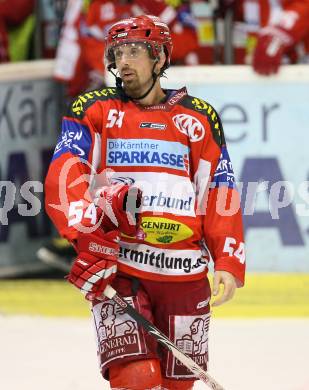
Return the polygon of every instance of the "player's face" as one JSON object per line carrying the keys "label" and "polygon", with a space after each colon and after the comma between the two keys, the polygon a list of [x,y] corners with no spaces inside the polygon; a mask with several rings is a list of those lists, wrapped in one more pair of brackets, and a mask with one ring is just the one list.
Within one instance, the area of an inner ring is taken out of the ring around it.
{"label": "player's face", "polygon": [[154,63],[154,60],[150,58],[146,44],[142,43],[129,43],[121,45],[114,48],[114,53],[116,66],[123,81],[123,85],[127,93],[132,97],[139,96],[148,89],[152,82],[152,71]]}

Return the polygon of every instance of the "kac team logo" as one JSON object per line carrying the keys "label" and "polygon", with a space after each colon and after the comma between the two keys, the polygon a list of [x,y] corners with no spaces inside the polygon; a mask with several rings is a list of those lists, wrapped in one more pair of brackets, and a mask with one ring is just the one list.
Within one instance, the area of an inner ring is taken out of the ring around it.
{"label": "kac team logo", "polygon": [[188,136],[191,142],[195,142],[199,141],[204,138],[205,133],[205,129],[201,122],[196,118],[190,115],[184,114],[179,114],[173,117],[173,122],[180,132]]}

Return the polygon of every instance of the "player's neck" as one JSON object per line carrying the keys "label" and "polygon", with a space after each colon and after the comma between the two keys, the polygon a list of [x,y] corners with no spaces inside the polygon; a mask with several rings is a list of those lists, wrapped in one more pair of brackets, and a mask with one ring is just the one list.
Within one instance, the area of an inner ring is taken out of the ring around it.
{"label": "player's neck", "polygon": [[165,94],[161,87],[159,80],[158,79],[153,88],[146,97],[137,101],[140,105],[145,106],[149,106],[156,105],[162,102],[165,98]]}

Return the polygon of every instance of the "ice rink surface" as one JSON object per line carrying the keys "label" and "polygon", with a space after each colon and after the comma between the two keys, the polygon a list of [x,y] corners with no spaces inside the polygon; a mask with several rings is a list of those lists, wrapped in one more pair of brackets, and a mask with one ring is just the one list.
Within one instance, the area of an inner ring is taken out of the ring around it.
{"label": "ice rink surface", "polygon": [[[107,382],[103,381],[98,372],[94,334],[90,319],[65,319],[34,317],[0,316],[0,389],[7,390],[105,390],[109,389]],[[309,390],[309,319],[213,319],[210,330],[210,374],[228,390]],[[206,385],[197,382],[195,390],[207,389]]]}

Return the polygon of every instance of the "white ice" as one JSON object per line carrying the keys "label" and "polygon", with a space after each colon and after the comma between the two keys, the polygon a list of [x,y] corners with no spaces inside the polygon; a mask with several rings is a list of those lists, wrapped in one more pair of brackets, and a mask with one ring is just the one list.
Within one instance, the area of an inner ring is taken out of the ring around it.
{"label": "white ice", "polygon": [[[38,317],[0,316],[0,390],[109,390],[108,384],[100,377],[97,366],[95,339],[90,319],[50,319]],[[309,319],[266,319],[250,320],[214,319],[211,324],[210,333],[210,366],[209,373],[228,390],[309,390]],[[202,382],[196,382],[195,390],[208,389]]]}

